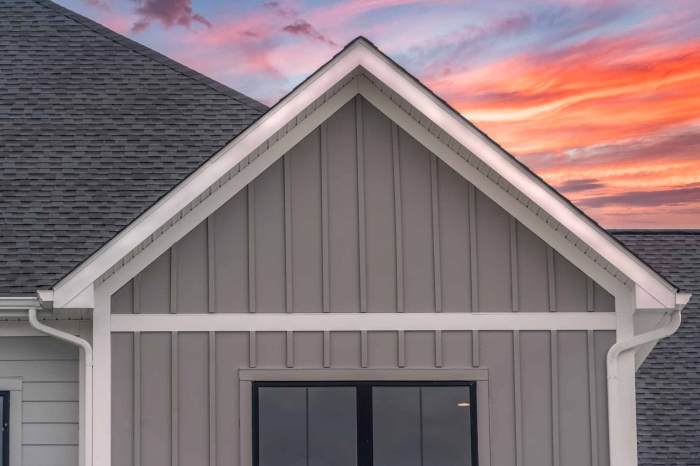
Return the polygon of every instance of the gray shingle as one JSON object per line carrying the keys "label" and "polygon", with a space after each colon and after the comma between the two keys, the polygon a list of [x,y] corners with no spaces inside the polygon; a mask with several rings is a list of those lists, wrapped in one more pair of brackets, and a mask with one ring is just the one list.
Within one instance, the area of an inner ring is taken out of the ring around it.
{"label": "gray shingle", "polygon": [[33,294],[37,288],[48,287],[81,262],[264,112],[265,106],[66,9],[45,0],[0,0],[0,191],[0,295]]}
{"label": "gray shingle", "polygon": [[694,295],[684,310],[681,327],[676,334],[659,342],[637,373],[637,391],[639,462],[640,466],[679,466],[700,465],[700,231],[642,231],[614,232],[615,236],[681,289]]}

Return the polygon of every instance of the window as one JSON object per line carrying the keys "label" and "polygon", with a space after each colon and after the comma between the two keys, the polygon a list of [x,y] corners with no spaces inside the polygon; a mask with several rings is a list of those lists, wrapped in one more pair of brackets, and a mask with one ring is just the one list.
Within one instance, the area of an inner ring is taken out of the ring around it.
{"label": "window", "polygon": [[1,429],[2,435],[0,435],[0,459],[2,466],[9,466],[9,421],[10,405],[9,403],[10,391],[0,391],[0,409]]}
{"label": "window", "polygon": [[475,382],[255,382],[253,387],[253,461],[255,466],[477,466],[476,454]]}

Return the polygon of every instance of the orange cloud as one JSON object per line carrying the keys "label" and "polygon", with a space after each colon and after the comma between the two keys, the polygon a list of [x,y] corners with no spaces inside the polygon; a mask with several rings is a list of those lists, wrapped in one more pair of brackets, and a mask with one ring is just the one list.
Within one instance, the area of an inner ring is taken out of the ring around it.
{"label": "orange cloud", "polygon": [[617,39],[592,41],[556,54],[517,56],[479,68],[427,78],[426,83],[501,144],[533,168],[550,183],[563,188],[566,194],[593,216],[608,226],[647,226],[651,219],[661,226],[700,226],[700,123],[700,40],[654,45],[637,37],[625,37]]}

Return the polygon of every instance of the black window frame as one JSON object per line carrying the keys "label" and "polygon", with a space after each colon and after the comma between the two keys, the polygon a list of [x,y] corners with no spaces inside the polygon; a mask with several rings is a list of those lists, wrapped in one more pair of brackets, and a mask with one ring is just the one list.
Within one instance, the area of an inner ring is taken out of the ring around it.
{"label": "black window frame", "polygon": [[477,395],[477,381],[437,381],[433,380],[425,381],[353,381],[256,381],[252,383],[252,454],[253,466],[259,466],[259,388],[266,387],[352,387],[356,389],[357,445],[357,466],[373,466],[373,429],[372,406],[372,387],[398,387],[463,386],[469,388],[471,449],[471,456],[472,466],[478,466]]}
{"label": "black window frame", "polygon": [[3,448],[1,461],[2,466],[9,466],[10,440],[10,391],[0,391],[0,396],[2,399],[3,410],[2,421],[2,434]]}

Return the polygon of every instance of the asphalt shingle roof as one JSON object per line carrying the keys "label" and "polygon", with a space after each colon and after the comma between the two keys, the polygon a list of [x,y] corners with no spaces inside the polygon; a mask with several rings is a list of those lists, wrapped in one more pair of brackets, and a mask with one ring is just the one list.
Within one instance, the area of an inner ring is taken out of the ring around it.
{"label": "asphalt shingle roof", "polygon": [[642,231],[614,232],[615,236],[663,275],[673,282],[683,291],[693,293],[693,297],[683,311],[681,327],[675,334],[659,342],[637,372],[638,437],[640,466],[700,466],[700,231],[676,231]]}
{"label": "asphalt shingle roof", "polygon": [[37,288],[50,287],[178,183],[265,111],[265,106],[194,71],[47,0],[0,0],[0,199],[0,296],[34,294]]}

